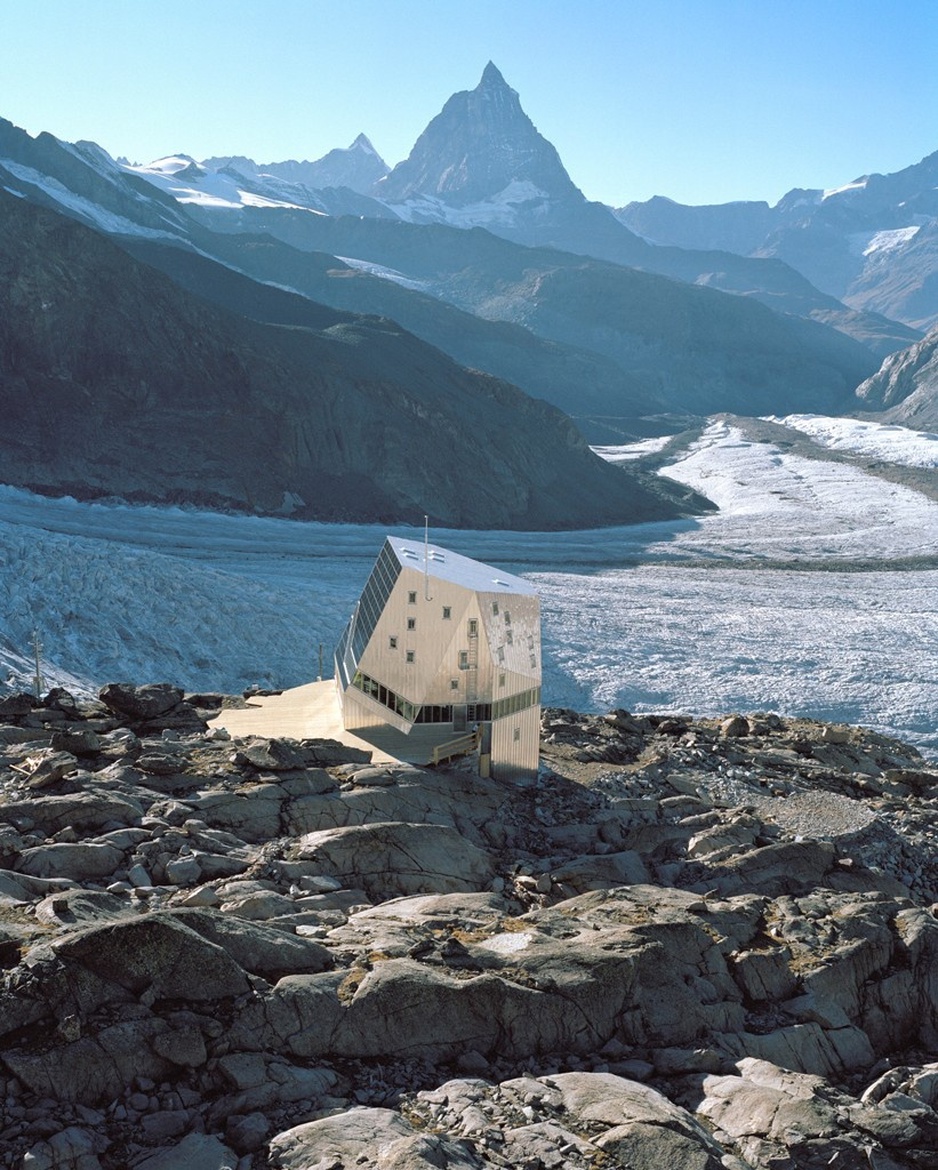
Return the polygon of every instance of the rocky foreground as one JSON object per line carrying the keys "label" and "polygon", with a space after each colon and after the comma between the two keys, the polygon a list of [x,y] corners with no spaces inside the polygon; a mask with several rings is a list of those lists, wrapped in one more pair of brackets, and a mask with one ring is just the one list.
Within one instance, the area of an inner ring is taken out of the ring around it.
{"label": "rocky foreground", "polygon": [[30,1170],[352,1170],[556,1170],[903,1169],[938,1165],[938,929],[937,774],[909,747],[863,730],[767,716],[716,720],[545,711],[542,777],[526,786],[482,780],[468,770],[377,769],[354,751],[326,741],[234,740],[205,722],[233,698],[111,684],[90,704],[57,690],[40,702],[21,695],[0,700],[0,1158]]}

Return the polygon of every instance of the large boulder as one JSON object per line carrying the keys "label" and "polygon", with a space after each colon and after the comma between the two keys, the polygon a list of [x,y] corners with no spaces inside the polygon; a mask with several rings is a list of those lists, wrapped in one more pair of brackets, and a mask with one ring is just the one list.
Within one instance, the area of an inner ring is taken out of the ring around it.
{"label": "large boulder", "polygon": [[16,869],[26,875],[41,878],[67,878],[77,881],[101,879],[110,876],[123,862],[124,852],[112,844],[91,841],[69,843],[61,842],[32,847],[23,850],[16,864]]}
{"label": "large boulder", "polygon": [[478,890],[488,885],[494,877],[494,867],[489,855],[469,842],[453,829],[441,825],[392,822],[348,827],[306,834],[299,842],[297,857],[315,862],[323,872],[349,884],[360,886],[374,900],[410,895]]}
{"label": "large boulder", "polygon": [[69,1126],[33,1146],[24,1157],[23,1166],[31,1170],[102,1170],[97,1154],[107,1150],[108,1141],[101,1136],[75,1126]]}
{"label": "large boulder", "polygon": [[545,1084],[559,1090],[561,1110],[585,1126],[598,1122],[612,1127],[596,1139],[596,1145],[632,1170],[658,1170],[661,1166],[673,1170],[723,1170],[722,1150],[709,1133],[691,1114],[648,1086],[610,1074],[582,1073],[573,1072],[545,1078]]}
{"label": "large boulder", "polygon": [[369,750],[354,748],[332,739],[307,739],[300,741],[282,738],[254,738],[242,747],[238,754],[238,759],[259,770],[279,772],[308,768],[323,768],[351,764],[366,764],[370,762],[372,754]]}
{"label": "large boulder", "polygon": [[58,927],[71,928],[121,920],[133,916],[135,911],[126,899],[104,891],[73,888],[44,897],[36,906],[34,911],[37,921]]}
{"label": "large boulder", "polygon": [[271,1164],[279,1170],[307,1170],[319,1166],[374,1166],[380,1149],[403,1137],[412,1137],[416,1131],[397,1111],[379,1108],[357,1108],[338,1115],[299,1125],[276,1136],[270,1143]]}
{"label": "large boulder", "polygon": [[190,1133],[172,1147],[164,1148],[141,1161],[136,1163],[136,1170],[230,1170],[238,1164],[238,1156],[215,1136],[202,1133]]}
{"label": "large boulder", "polygon": [[139,686],[124,682],[112,682],[102,687],[99,692],[99,698],[110,710],[137,720],[151,720],[165,714],[178,705],[185,697],[182,689],[167,683],[144,684]]}
{"label": "large boulder", "polygon": [[173,918],[195,932],[202,938],[220,947],[243,969],[269,979],[277,979],[288,974],[320,972],[331,968],[334,962],[331,951],[312,939],[299,937],[276,928],[206,909],[183,908],[171,911]]}
{"label": "large boulder", "polygon": [[77,964],[137,995],[145,993],[153,1000],[174,999],[194,1001],[213,1001],[245,993],[251,988],[244,971],[227,951],[172,917],[164,914],[150,914],[136,919],[84,929],[52,944],[52,949],[63,962]]}
{"label": "large boulder", "polygon": [[49,1036],[4,1048],[2,1059],[7,1068],[25,1085],[40,1097],[90,1104],[119,1097],[136,1078],[162,1079],[173,1072],[173,1064],[158,1054],[153,1041],[168,1028],[161,1019],[127,1019],[65,1043],[49,1043]]}
{"label": "large boulder", "polygon": [[6,803],[0,806],[0,818],[18,827],[31,826],[51,835],[67,826],[91,834],[117,824],[124,826],[138,825],[143,814],[143,805],[136,798],[116,792],[111,789],[92,785],[77,792]]}

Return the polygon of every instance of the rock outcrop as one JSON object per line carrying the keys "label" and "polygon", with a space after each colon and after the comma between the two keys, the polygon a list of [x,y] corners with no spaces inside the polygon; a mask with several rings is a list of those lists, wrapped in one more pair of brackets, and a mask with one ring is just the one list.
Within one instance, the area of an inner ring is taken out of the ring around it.
{"label": "rock outcrop", "polygon": [[888,420],[923,429],[938,426],[938,330],[932,329],[923,339],[885,359],[880,369],[857,387],[856,394],[865,409],[887,411]]}
{"label": "rock outcrop", "polygon": [[693,1170],[837,1167],[912,1170],[938,1161],[938,831],[934,814],[938,773],[912,749],[868,731],[767,715],[716,719],[545,711],[541,774],[536,783],[502,784],[461,769],[380,768],[329,741],[235,740],[206,726],[224,697],[184,694],[169,686],[108,685],[97,702],[10,695],[0,710],[0,1144],[11,1167],[283,1170],[658,1167]]}

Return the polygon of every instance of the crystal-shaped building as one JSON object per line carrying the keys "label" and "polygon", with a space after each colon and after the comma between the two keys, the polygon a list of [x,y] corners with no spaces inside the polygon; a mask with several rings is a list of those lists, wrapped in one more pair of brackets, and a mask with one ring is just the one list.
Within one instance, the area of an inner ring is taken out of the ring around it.
{"label": "crystal-shaped building", "polygon": [[389,725],[406,734],[416,726],[437,732],[440,753],[456,742],[478,753],[480,774],[502,778],[530,777],[537,773],[540,729],[541,658],[539,601],[533,586],[522,578],[426,542],[388,536],[335,652],[336,676],[345,728],[350,732]]}

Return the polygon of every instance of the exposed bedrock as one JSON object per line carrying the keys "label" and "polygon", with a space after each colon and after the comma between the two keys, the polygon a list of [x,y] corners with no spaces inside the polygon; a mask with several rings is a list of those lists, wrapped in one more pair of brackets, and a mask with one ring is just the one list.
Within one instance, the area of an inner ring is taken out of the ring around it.
{"label": "exposed bedrock", "polygon": [[910,1170],[938,1160],[938,925],[935,771],[910,748],[867,731],[766,715],[719,720],[545,711],[540,779],[515,785],[475,777],[469,760],[447,770],[380,767],[329,741],[235,740],[206,724],[228,698],[122,684],[103,688],[101,701],[10,696],[0,712],[0,1143],[12,1166],[92,1170],[237,1166],[239,1170],[607,1167],[752,1170],[825,1166]]}

